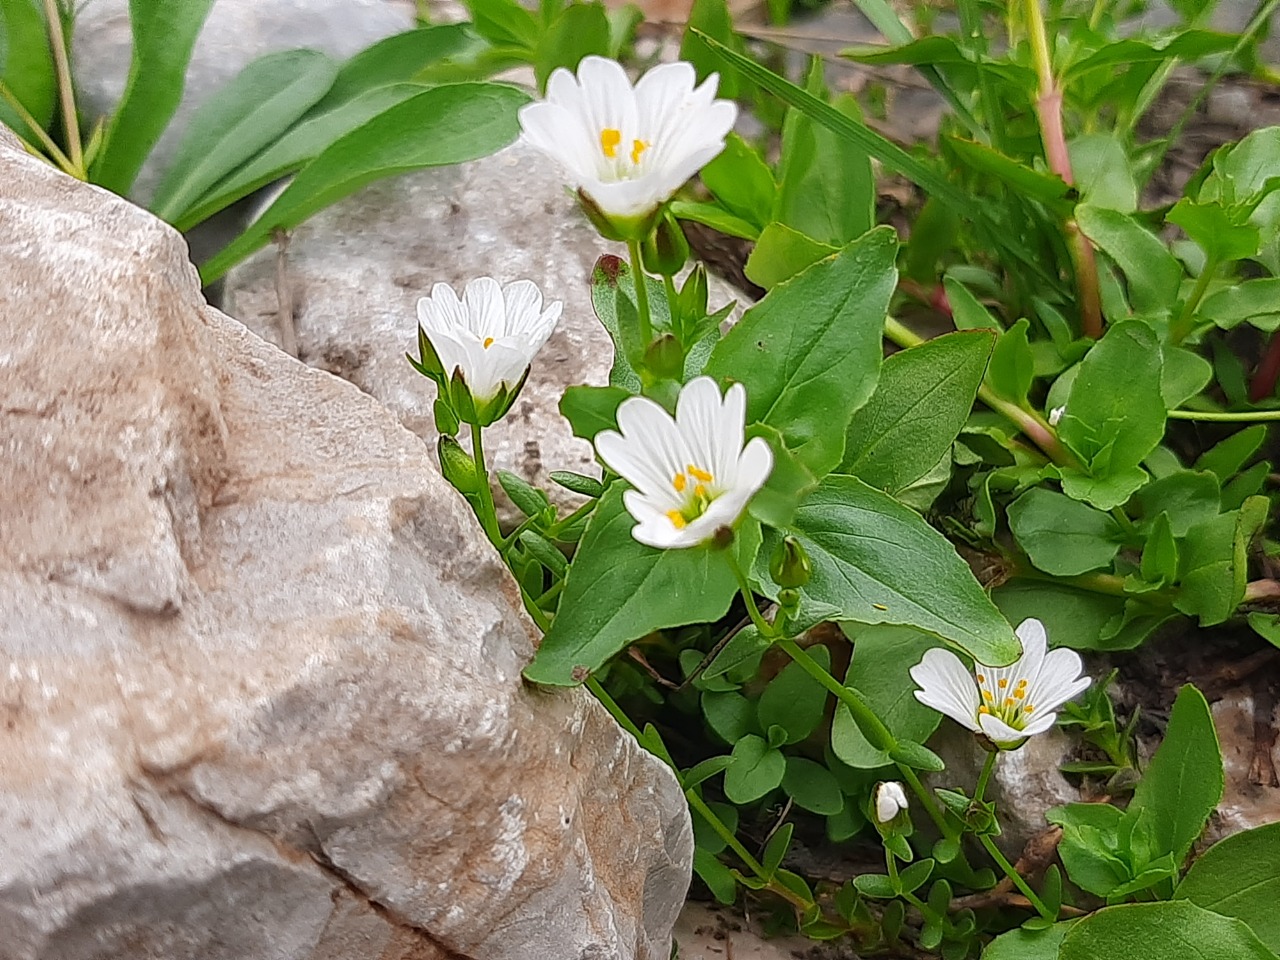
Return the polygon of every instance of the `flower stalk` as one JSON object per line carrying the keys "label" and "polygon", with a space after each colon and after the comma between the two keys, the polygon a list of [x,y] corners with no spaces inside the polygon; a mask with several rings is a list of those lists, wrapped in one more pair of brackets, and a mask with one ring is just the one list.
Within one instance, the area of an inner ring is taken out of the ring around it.
{"label": "flower stalk", "polygon": [[646,276],[643,266],[640,244],[638,240],[631,239],[627,244],[631,263],[636,295],[639,343],[636,360],[641,362],[653,339],[653,329],[647,287]]}
{"label": "flower stalk", "polygon": [[82,181],[87,180],[78,116],[63,24],[56,0],[43,0],[48,26],[50,44],[54,60],[62,119],[67,140],[69,168],[66,172]]}

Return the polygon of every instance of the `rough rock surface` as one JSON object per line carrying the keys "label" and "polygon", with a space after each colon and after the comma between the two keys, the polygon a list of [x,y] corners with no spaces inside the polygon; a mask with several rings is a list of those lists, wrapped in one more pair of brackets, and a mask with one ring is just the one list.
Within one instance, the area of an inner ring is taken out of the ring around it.
{"label": "rough rock surface", "polygon": [[520,682],[536,636],[495,553],[478,538],[466,506],[435,473],[425,445],[349,384],[293,361],[202,301],[180,237],[129,203],[57,174],[0,131],[0,426],[0,950],[1,960],[398,960],[665,959],[690,873],[692,832],[676,780],[581,691],[537,692]]}
{"label": "rough rock surface", "polygon": [[1269,695],[1266,703],[1258,703],[1259,690],[1244,688],[1229,692],[1210,705],[1223,756],[1225,780],[1223,799],[1209,824],[1204,844],[1208,844],[1231,834],[1280,820],[1280,740],[1273,731],[1280,729],[1280,708]]}
{"label": "rough rock surface", "polygon": [[[338,59],[348,58],[376,41],[414,26],[413,3],[382,0],[215,0],[188,64],[183,100],[139,178],[134,195],[143,199],[149,197],[168,165],[195,110],[250,62],[269,53],[298,48],[314,49]],[[123,94],[128,75],[132,45],[128,0],[93,0],[79,5],[74,32],[73,65],[82,108],[91,116],[110,113]]]}
{"label": "rough rock surface", "polygon": [[[466,164],[426,171],[381,182],[315,216],[294,232],[286,256],[301,360],[349,380],[385,404],[405,426],[434,445],[434,385],[416,373],[405,360],[406,351],[416,351],[416,301],[438,281],[461,288],[469,278],[490,274],[502,282],[527,278],[537,283],[547,298],[565,302],[557,332],[538,355],[524,389],[508,417],[484,432],[492,463],[546,489],[556,503],[572,509],[582,500],[550,482],[546,474],[558,469],[598,475],[590,444],[573,436],[557,405],[565,387],[580,383],[606,384],[613,354],[611,343],[591,307],[589,279],[594,262],[604,253],[625,254],[623,245],[604,242],[587,222],[552,162],[519,142],[493,156]],[[271,247],[227,275],[224,308],[266,339],[279,343],[276,252]],[[717,281],[711,288],[712,308],[741,297]],[[509,505],[504,508],[504,523],[518,519]]]}

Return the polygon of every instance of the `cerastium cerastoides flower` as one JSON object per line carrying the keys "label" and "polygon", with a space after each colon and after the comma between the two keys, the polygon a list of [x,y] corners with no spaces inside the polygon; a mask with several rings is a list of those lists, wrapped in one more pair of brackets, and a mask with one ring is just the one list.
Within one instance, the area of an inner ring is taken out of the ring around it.
{"label": "cerastium cerastoides flower", "polygon": [[440,384],[442,395],[446,395],[458,420],[487,426],[505,414],[521,387],[535,355],[553,333],[563,306],[558,300],[544,306],[542,294],[534,283],[523,279],[502,286],[491,277],[479,277],[468,282],[461,299],[448,284],[436,283],[429,295],[417,301],[422,358],[413,365]]}
{"label": "cerastium cerastoides flower", "polygon": [[919,687],[914,696],[921,702],[990,740],[1001,749],[1014,749],[1030,737],[1053,727],[1056,709],[1088,687],[1091,679],[1082,675],[1082,660],[1076,652],[1064,649],[1048,651],[1045,628],[1038,619],[1026,619],[1015,630],[1023,646],[1023,656],[1009,667],[991,668],[978,664],[973,672],[954,653],[936,647],[926,652],[920,663],[910,669],[910,675]]}
{"label": "cerastium cerastoides flower", "polygon": [[698,86],[693,65],[683,62],[660,65],[647,72],[634,86],[619,62],[592,55],[582,60],[575,75],[562,68],[555,70],[548,81],[545,100],[522,107],[519,118],[525,141],[561,164],[599,228],[616,239],[639,239],[649,232],[653,214],[702,166],[721,152],[738,113],[734,102],[715,99],[719,77],[713,75]]}
{"label": "cerastium cerastoides flower", "polygon": [[874,806],[876,821],[881,824],[887,824],[894,820],[899,814],[908,809],[908,800],[902,784],[896,781],[887,781],[879,784],[876,788],[874,794]]}
{"label": "cerastium cerastoides flower", "polygon": [[723,397],[711,377],[698,377],[684,386],[678,396],[674,420],[657,402],[643,397],[631,397],[618,406],[617,421],[621,432],[606,431],[596,436],[596,448],[602,460],[633,487],[624,496],[625,507],[637,522],[631,533],[638,542],[657,548],[686,548],[712,540],[723,527],[732,528],[753,496],[767,480],[773,465],[773,454],[766,441],[757,437],[744,444],[746,393],[741,383],[732,385]]}

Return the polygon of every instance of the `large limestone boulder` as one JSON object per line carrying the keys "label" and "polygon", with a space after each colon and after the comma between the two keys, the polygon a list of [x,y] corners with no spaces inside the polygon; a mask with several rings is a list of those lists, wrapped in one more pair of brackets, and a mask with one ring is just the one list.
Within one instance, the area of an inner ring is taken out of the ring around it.
{"label": "large limestone boulder", "polygon": [[[141,199],[149,198],[170,162],[195,110],[253,60],[270,53],[301,48],[317,50],[342,61],[379,40],[414,27],[414,4],[409,0],[215,0],[195,45],[186,74],[183,98],[174,117],[141,174],[135,193]],[[132,44],[128,0],[96,0],[78,4],[73,35],[73,66],[82,108],[91,116],[110,113],[121,98],[127,82]]]}
{"label": "large limestone boulder", "polygon": [[[548,491],[553,501],[570,510],[582,500],[552,483],[547,474],[558,469],[599,476],[591,445],[575,436],[557,408],[565,386],[607,383],[614,348],[592,309],[589,281],[595,261],[604,253],[626,256],[625,246],[602,240],[583,216],[554,162],[519,142],[489,158],[382,181],[310,219],[294,232],[287,249],[288,298],[292,300],[300,359],[351,381],[387,406],[403,424],[433,445],[437,436],[432,412],[436,388],[408,365],[404,353],[417,350],[416,302],[438,281],[460,288],[472,277],[490,275],[505,283],[519,278],[535,281],[547,298],[565,303],[558,329],[536,359],[524,389],[508,417],[485,431],[486,447],[496,468],[509,470]],[[223,308],[266,339],[281,343],[276,249],[270,247],[227,275]],[[725,283],[712,282],[711,308],[744,298]],[[508,503],[500,502],[503,523],[513,525],[521,518]]]}
{"label": "large limestone boulder", "polygon": [[689,880],[692,832],[677,782],[581,691],[533,691],[519,679],[537,636],[497,555],[480,537],[464,503],[437,475],[424,444],[350,384],[296,362],[203,302],[180,236],[129,203],[56,174],[0,131],[0,491],[0,957],[4,960],[386,960],[401,958],[500,960],[668,960],[671,930]]}

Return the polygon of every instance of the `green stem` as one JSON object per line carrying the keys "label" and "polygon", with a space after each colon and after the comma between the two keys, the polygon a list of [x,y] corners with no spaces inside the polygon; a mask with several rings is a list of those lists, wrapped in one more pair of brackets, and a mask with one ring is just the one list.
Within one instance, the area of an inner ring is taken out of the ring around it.
{"label": "green stem", "polygon": [[1047,920],[1056,921],[1057,916],[1051,913],[1036,893],[1008,860],[989,836],[982,834],[978,836],[982,844],[992,858],[1006,875],[1031,903],[1038,913]]}
{"label": "green stem", "polygon": [[72,163],[6,84],[0,79],[0,95],[39,140],[41,146],[63,172],[75,176]]}
{"label": "green stem", "polygon": [[82,180],[87,179],[84,162],[74,91],[61,15],[55,0],[43,0],[48,23],[50,43],[54,59],[63,124],[66,133],[70,162],[75,172],[71,174]]}
{"label": "green stem", "polygon": [[653,340],[652,322],[645,274],[641,254],[639,240],[628,240],[628,247],[636,293],[640,343],[639,352],[642,359]]}
{"label": "green stem", "polygon": [[1280,420],[1280,410],[1271,410],[1236,412],[1207,412],[1187,410],[1170,410],[1167,415],[1169,419],[1214,422],[1248,422]]}
{"label": "green stem", "polygon": [[682,347],[684,347],[686,338],[686,332],[684,328],[684,319],[680,314],[677,303],[678,293],[672,276],[664,274],[663,280],[672,331],[676,334]]}
{"label": "green stem", "polygon": [[1215,273],[1218,265],[1214,257],[1209,257],[1197,279],[1196,283],[1182,310],[1170,329],[1170,338],[1172,343],[1179,344],[1193,331],[1195,312],[1204,296]]}
{"label": "green stem", "polygon": [[763,638],[774,640],[782,639],[782,633],[778,626],[767,621],[761,612],[754,597],[754,593],[746,576],[736,558],[730,553],[726,552],[730,567],[734,575],[749,616]]}
{"label": "green stem", "polygon": [[471,432],[473,459],[479,480],[479,495],[481,503],[480,519],[482,527],[490,540],[499,551],[504,551],[505,545],[498,526],[495,504],[485,461],[482,440],[482,427],[472,423]]}
{"label": "green stem", "polygon": [[987,787],[994,770],[999,751],[990,751],[987,756],[976,787],[974,795],[974,803],[982,802]]}
{"label": "green stem", "polygon": [[599,500],[591,499],[564,518],[557,521],[551,525],[547,532],[549,537],[556,538],[558,534],[568,527],[582,516],[594,510]]}

